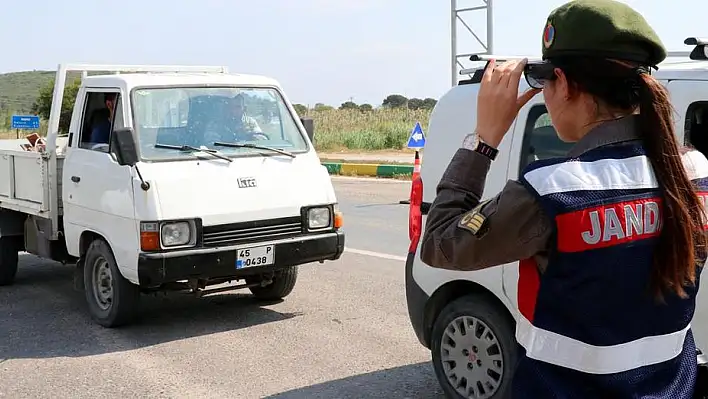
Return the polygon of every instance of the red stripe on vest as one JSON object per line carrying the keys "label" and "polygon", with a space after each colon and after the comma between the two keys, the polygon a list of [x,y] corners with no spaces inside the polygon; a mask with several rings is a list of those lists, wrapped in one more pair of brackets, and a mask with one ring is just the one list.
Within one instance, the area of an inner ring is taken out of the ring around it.
{"label": "red stripe on vest", "polygon": [[539,291],[540,281],[537,264],[533,258],[532,258],[519,261],[519,276],[517,290],[517,301],[518,309],[525,318],[531,322],[533,322],[538,292]]}
{"label": "red stripe on vest", "polygon": [[656,197],[646,199],[636,200],[603,205],[563,214],[556,216],[556,221],[558,229],[558,251],[563,252],[578,252],[617,245],[658,236],[661,228],[662,199]]}

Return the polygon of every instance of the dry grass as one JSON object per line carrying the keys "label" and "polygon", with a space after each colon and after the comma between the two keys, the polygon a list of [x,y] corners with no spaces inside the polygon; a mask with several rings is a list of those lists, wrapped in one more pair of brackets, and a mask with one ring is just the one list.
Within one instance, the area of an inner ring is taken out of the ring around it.
{"label": "dry grass", "polygon": [[315,145],[317,149],[327,151],[344,149],[357,150],[380,150],[393,149],[397,150],[405,148],[409,136],[416,122],[420,122],[424,130],[427,129],[430,111],[426,110],[391,109],[380,109],[369,112],[363,112],[356,110],[309,111],[305,116],[313,118],[315,125]]}
{"label": "dry grass", "polygon": [[[335,110],[315,111],[311,110],[304,116],[313,118],[315,125],[315,145],[318,151],[357,150],[362,151],[395,150],[404,149],[411,131],[414,127],[416,122],[420,122],[423,129],[427,129],[430,111],[426,110],[391,109],[380,109],[367,112],[363,112],[356,110]],[[0,139],[16,138],[16,133],[12,131],[0,131]],[[42,123],[41,135],[46,134],[46,123]],[[23,137],[31,132],[20,131],[20,137]]]}

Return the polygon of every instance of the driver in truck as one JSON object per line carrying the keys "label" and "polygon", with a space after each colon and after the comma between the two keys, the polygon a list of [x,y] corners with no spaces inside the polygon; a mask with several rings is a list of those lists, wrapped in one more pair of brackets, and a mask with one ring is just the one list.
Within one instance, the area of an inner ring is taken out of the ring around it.
{"label": "driver in truck", "polygon": [[246,109],[244,94],[238,94],[228,101],[229,103],[231,114],[227,126],[228,131],[233,134],[237,141],[246,141],[256,139],[260,139],[264,134],[256,119],[245,114]]}
{"label": "driver in truck", "polygon": [[96,110],[94,116],[93,114],[92,127],[90,141],[95,144],[101,143],[102,144],[107,144],[109,140],[111,125],[113,117],[116,94],[114,93],[104,93],[104,103],[107,108]]}
{"label": "driver in truck", "polygon": [[[708,159],[695,149],[680,149],[674,131],[668,90],[649,72],[668,56],[663,44],[643,16],[624,3],[612,0],[573,0],[550,13],[541,38],[543,60],[527,69],[527,61],[512,61],[498,65],[491,59],[484,72],[478,94],[476,128],[460,145],[437,186],[437,195],[429,211],[421,247],[421,260],[432,267],[454,270],[476,270],[519,261],[517,340],[519,356],[510,386],[499,396],[518,398],[693,398],[697,379],[697,350],[690,322],[694,315],[701,271],[706,260],[706,214],[702,202],[708,192]],[[481,202],[485,180],[499,146],[521,108],[540,91],[560,140],[575,143],[567,155],[533,162],[522,171],[519,181],[509,181],[499,194]],[[524,70],[531,89],[519,95],[519,81]],[[472,359],[478,350],[476,346],[450,349],[470,352],[458,359]]]}

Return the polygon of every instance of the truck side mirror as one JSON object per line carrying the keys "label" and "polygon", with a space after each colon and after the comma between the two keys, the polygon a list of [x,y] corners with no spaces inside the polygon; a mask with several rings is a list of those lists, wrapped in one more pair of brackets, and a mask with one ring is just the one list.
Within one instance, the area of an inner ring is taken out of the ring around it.
{"label": "truck side mirror", "polygon": [[124,165],[133,166],[138,162],[138,158],[136,144],[134,139],[133,130],[130,128],[123,128],[114,130],[112,137],[117,159],[119,165]]}
{"label": "truck side mirror", "polygon": [[314,142],[314,122],[312,118],[300,118],[301,123],[302,123],[311,142]]}

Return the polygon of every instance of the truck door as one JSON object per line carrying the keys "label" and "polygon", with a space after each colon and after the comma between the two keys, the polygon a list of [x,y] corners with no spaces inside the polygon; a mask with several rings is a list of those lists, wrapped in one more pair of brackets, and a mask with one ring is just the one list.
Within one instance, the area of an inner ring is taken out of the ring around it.
{"label": "truck door", "polygon": [[[700,151],[708,157],[708,81],[684,80],[673,80],[664,84],[669,91],[672,104],[675,110],[674,120],[676,133],[679,139],[679,144],[689,145]],[[694,337],[697,345],[705,353],[708,348],[708,302],[708,294],[704,288],[699,290],[696,304],[696,310],[692,325]]]}
{"label": "truck door", "polygon": [[[529,164],[535,160],[563,156],[571,149],[573,143],[565,143],[559,139],[553,126],[543,100],[542,94],[539,94],[522,108],[518,115],[514,130],[514,134],[511,146],[507,175],[508,179],[518,179],[522,170]],[[504,266],[503,277],[503,285],[505,294],[511,303],[517,306],[517,290],[519,274],[518,269],[518,262]]]}
{"label": "truck door", "polygon": [[[136,268],[127,264],[131,251],[135,254],[135,246],[129,238],[137,238],[136,225],[134,221],[132,181],[130,167],[118,165],[110,144],[110,137],[115,129],[124,127],[125,101],[119,89],[85,88],[78,98],[83,101],[75,106],[84,108],[80,118],[74,118],[70,133],[72,138],[64,162],[62,177],[64,213],[64,222],[67,246],[72,255],[77,256],[79,251],[79,238],[84,231],[91,231],[99,234],[107,240],[113,251],[119,265],[124,265],[131,269]],[[93,129],[100,129],[102,123],[106,133],[102,138],[92,138]],[[104,100],[111,95],[115,96],[113,103]]]}

